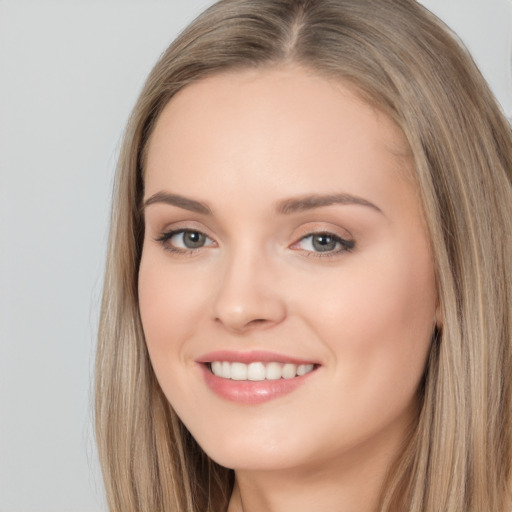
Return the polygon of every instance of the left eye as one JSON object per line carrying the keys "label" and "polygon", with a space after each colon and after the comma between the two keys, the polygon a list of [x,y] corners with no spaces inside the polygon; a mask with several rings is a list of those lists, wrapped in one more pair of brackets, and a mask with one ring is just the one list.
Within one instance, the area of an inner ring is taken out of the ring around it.
{"label": "left eye", "polygon": [[202,232],[193,230],[181,230],[177,231],[172,231],[164,234],[157,240],[173,249],[184,250],[198,249],[207,246],[213,245],[214,242]]}
{"label": "left eye", "polygon": [[353,249],[354,245],[353,241],[343,239],[331,233],[315,233],[304,237],[295,244],[294,247],[306,251],[321,253],[340,252]]}

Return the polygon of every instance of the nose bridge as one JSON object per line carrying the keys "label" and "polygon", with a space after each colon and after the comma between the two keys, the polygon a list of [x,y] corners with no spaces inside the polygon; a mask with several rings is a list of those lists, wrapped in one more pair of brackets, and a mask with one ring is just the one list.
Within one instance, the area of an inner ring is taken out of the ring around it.
{"label": "nose bridge", "polygon": [[286,313],[285,304],[273,278],[273,270],[272,257],[260,246],[247,242],[231,249],[225,261],[223,269],[219,278],[219,288],[216,296],[214,310],[215,320],[223,324],[228,330],[241,331],[258,326],[267,326],[281,322]]}

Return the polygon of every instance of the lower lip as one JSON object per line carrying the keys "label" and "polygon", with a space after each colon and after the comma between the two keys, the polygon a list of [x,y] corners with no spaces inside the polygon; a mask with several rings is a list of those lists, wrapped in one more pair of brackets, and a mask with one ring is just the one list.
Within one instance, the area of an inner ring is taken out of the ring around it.
{"label": "lower lip", "polygon": [[233,402],[250,405],[258,404],[266,402],[290,393],[303,384],[306,383],[308,378],[315,373],[315,370],[304,375],[295,377],[290,379],[286,379],[255,381],[238,381],[219,377],[213,374],[206,363],[201,365],[205,381],[209,388],[220,397]]}

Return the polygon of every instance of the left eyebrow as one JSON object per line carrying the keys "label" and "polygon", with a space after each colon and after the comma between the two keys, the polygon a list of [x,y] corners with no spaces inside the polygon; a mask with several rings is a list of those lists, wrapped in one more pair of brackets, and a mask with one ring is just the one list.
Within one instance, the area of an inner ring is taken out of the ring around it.
{"label": "left eyebrow", "polygon": [[341,194],[318,195],[311,195],[288,199],[280,202],[277,208],[277,212],[281,214],[290,214],[327,206],[335,204],[348,205],[358,205],[368,207],[382,214],[383,214],[382,210],[379,207],[367,200],[350,194],[340,193]]}

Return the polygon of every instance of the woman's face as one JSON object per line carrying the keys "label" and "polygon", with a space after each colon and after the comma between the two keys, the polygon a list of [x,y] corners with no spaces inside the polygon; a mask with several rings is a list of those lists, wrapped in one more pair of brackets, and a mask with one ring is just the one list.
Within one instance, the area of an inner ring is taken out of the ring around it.
{"label": "woman's face", "polygon": [[240,470],[262,470],[340,467],[341,461],[391,460],[415,414],[416,396],[427,358],[435,314],[436,295],[432,257],[406,144],[401,133],[385,116],[363,102],[342,83],[321,78],[297,67],[218,74],[186,87],[165,108],[150,139],[145,178],[145,237],[139,277],[140,310],[149,353],[158,381],[174,409],[203,449],[220,464]]}

